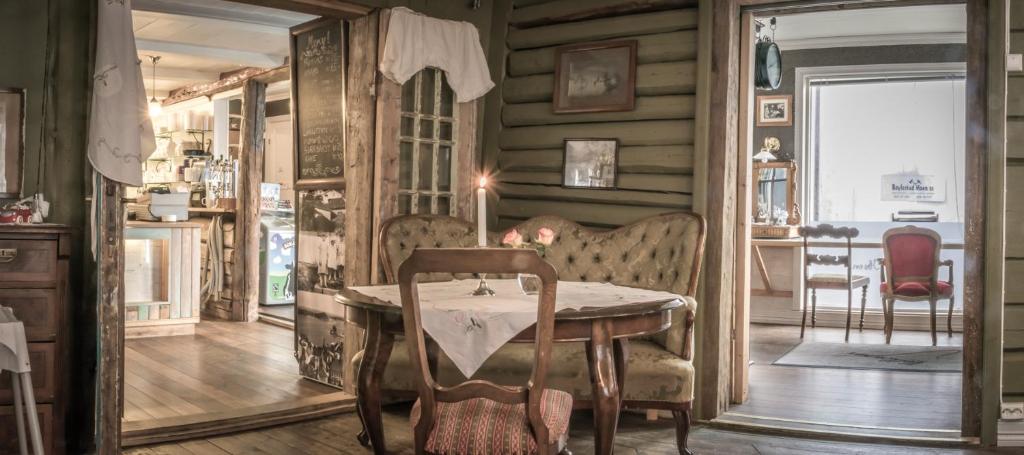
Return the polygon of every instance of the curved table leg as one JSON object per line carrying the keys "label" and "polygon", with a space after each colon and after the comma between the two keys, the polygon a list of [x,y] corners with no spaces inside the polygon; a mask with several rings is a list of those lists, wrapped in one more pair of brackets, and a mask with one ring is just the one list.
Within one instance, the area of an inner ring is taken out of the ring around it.
{"label": "curved table leg", "polygon": [[394,341],[394,336],[383,331],[383,323],[379,313],[369,311],[367,315],[367,323],[363,356],[359,365],[357,376],[357,408],[359,417],[363,425],[363,430],[358,436],[358,440],[362,445],[372,447],[375,454],[385,454],[386,450],[381,413],[381,379],[390,356]]}
{"label": "curved table leg", "polygon": [[[621,404],[621,387],[624,383],[625,375],[625,365],[628,360],[628,342],[614,342],[610,336],[612,321],[605,319],[601,319],[593,321],[591,340],[587,343],[588,365],[591,379],[595,432],[595,454],[606,455],[613,453],[614,440]],[[617,373],[617,369],[622,369],[621,375]]]}

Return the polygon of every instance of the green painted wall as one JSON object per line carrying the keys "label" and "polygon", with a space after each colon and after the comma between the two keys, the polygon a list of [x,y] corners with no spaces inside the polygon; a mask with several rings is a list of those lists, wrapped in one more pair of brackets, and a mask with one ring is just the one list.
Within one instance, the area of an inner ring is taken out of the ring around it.
{"label": "green painted wall", "polygon": [[[1006,239],[1004,333],[1003,401],[1024,401],[1024,73],[1009,73],[1007,84],[1007,150],[1005,235]],[[1012,0],[1010,4],[1010,53],[1024,53],[1024,0]]]}

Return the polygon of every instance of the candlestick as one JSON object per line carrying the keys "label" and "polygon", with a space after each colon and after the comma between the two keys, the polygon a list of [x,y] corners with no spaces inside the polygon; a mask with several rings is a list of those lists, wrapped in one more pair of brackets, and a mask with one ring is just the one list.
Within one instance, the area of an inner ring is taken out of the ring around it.
{"label": "candlestick", "polygon": [[477,191],[478,213],[477,211],[478,221],[478,246],[483,247],[487,246],[486,210],[486,191],[487,177],[480,177],[479,182],[479,187]]}

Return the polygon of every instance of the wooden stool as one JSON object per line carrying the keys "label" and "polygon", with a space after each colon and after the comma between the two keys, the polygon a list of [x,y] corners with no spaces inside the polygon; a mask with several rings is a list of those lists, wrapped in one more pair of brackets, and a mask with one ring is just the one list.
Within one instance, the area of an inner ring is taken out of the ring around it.
{"label": "wooden stool", "polygon": [[29,455],[25,434],[25,412],[28,416],[29,429],[34,455],[45,455],[42,440],[31,376],[31,369],[23,323],[14,318],[13,312],[10,308],[0,307],[0,372],[10,371],[12,375],[12,389],[14,399],[15,415],[21,455]]}

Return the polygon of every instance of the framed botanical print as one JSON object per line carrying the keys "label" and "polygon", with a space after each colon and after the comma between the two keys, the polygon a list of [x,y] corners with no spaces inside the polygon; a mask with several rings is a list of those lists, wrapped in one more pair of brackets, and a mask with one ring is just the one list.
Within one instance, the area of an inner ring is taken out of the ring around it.
{"label": "framed botanical print", "polygon": [[756,126],[792,126],[793,122],[792,107],[792,95],[761,95],[756,97]]}
{"label": "framed botanical print", "polygon": [[635,102],[636,54],[637,40],[620,41],[563,46],[555,50],[555,84],[553,98],[553,113],[564,113],[626,111],[633,110]]}
{"label": "framed botanical print", "polygon": [[570,188],[614,189],[617,184],[618,139],[566,139],[564,143],[563,172],[563,187]]}

